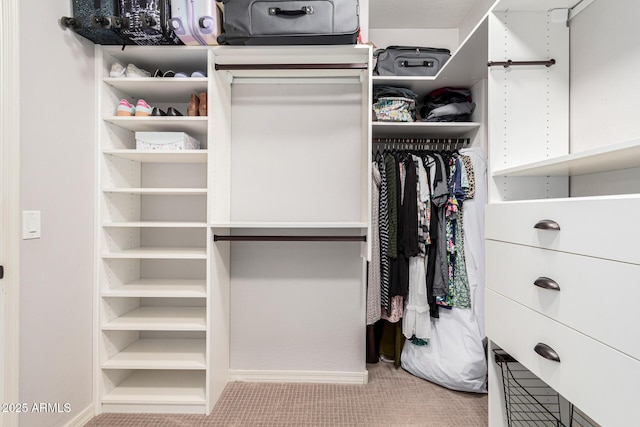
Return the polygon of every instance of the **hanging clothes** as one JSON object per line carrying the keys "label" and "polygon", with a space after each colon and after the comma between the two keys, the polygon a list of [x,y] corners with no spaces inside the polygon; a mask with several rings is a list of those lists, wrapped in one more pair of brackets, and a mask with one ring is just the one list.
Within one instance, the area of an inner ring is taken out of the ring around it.
{"label": "hanging clothes", "polygon": [[379,229],[379,201],[381,178],[377,163],[373,161],[372,168],[372,182],[371,189],[372,195],[371,218],[371,260],[368,271],[366,309],[366,324],[371,325],[381,318],[381,259]]}
{"label": "hanging clothes", "polygon": [[409,259],[409,292],[403,316],[403,334],[408,339],[428,340],[431,333],[431,323],[427,293],[426,260],[426,248],[430,241],[428,233],[428,222],[430,218],[430,210],[429,183],[422,159],[412,154],[411,159],[417,172],[417,177],[414,196],[417,207],[417,219],[418,226],[416,232],[418,244],[418,253]]}
{"label": "hanging clothes", "polygon": [[484,235],[485,207],[487,199],[487,161],[481,149],[474,147],[460,150],[461,155],[470,157],[473,167],[473,177],[469,174],[470,184],[473,179],[473,192],[471,197],[466,192],[463,211],[464,225],[463,231],[466,266],[471,298],[471,309],[479,328],[479,336],[484,337],[484,307],[485,285],[485,268]]}
{"label": "hanging clothes", "polygon": [[471,303],[464,253],[464,248],[462,228],[462,218],[463,200],[465,192],[462,186],[463,164],[459,157],[450,159],[450,180],[449,185],[450,191],[446,206],[446,225],[447,247],[448,273],[449,294],[445,300],[445,304],[457,307],[470,307]]}
{"label": "hanging clothes", "polygon": [[390,286],[390,266],[389,243],[390,239],[389,212],[386,167],[384,157],[379,155],[377,159],[378,170],[380,175],[379,196],[379,229],[380,251],[380,260],[381,280],[380,284],[381,290],[381,304],[384,311],[389,312],[391,309]]}

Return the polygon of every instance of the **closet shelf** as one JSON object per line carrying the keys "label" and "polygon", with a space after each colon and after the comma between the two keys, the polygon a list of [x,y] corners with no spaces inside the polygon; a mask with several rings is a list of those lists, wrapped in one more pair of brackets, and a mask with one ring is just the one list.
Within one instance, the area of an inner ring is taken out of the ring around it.
{"label": "closet shelf", "polygon": [[443,123],[421,122],[372,122],[372,137],[377,138],[411,137],[418,138],[438,138],[449,137],[454,138],[463,136],[469,132],[474,131],[480,128],[481,124],[477,122],[449,122]]}
{"label": "closet shelf", "polygon": [[202,134],[207,132],[207,128],[208,122],[207,117],[193,117],[189,116],[175,117],[170,117],[166,116],[162,117],[143,117],[111,116],[102,117],[105,122],[110,123],[131,131],[165,131],[186,132],[192,134]]}
{"label": "closet shelf", "polygon": [[538,11],[545,12],[551,9],[565,8],[570,9],[582,1],[583,0],[499,0],[493,8],[494,11],[504,11],[508,10],[513,11]]}
{"label": "closet shelf", "polygon": [[110,252],[110,251],[103,252],[102,258],[109,259],[193,259],[207,259],[207,253],[206,248],[174,247],[140,247]]}
{"label": "closet shelf", "polygon": [[162,150],[152,151],[121,149],[109,149],[103,151],[104,154],[114,156],[144,163],[207,163],[207,149],[199,150]]}
{"label": "closet shelf", "polygon": [[102,327],[102,330],[123,330],[146,331],[206,331],[206,309],[203,307],[190,307],[142,306],[105,323]]}
{"label": "closet shelf", "polygon": [[207,189],[203,188],[105,188],[102,192],[109,193],[119,193],[141,195],[207,195]]}
{"label": "closet shelf", "polygon": [[233,221],[231,222],[213,222],[209,225],[213,228],[224,228],[269,229],[325,229],[329,230],[334,229],[355,229],[359,230],[368,228],[366,222],[251,222]]}
{"label": "closet shelf", "polygon": [[101,292],[102,297],[149,297],[172,298],[206,298],[206,284],[205,280],[191,279],[142,279],[126,283],[116,288],[109,289],[105,289]]}
{"label": "closet shelf", "polygon": [[160,373],[156,371],[138,370],[126,378],[102,398],[102,403],[141,404],[205,404],[205,373],[198,371],[168,371]]}
{"label": "closet shelf", "polygon": [[151,77],[147,78],[125,78],[107,78],[103,79],[105,84],[123,92],[130,97],[137,99],[142,98],[150,103],[171,102],[175,102],[182,99],[184,104],[188,102],[191,93],[207,92],[208,78],[155,78]]}
{"label": "closet shelf", "polygon": [[102,369],[170,369],[193,370],[202,370],[206,368],[205,355],[205,339],[140,339],[129,346],[102,364]]}
{"label": "closet shelf", "polygon": [[188,221],[181,222],[171,221],[132,221],[130,222],[117,222],[103,223],[103,227],[108,228],[206,228],[207,226],[206,222]]}
{"label": "closet shelf", "polygon": [[640,139],[627,141],[555,158],[523,165],[509,168],[495,170],[492,176],[575,176],[640,167]]}
{"label": "closet shelf", "polygon": [[422,96],[436,89],[444,87],[469,88],[487,77],[488,37],[488,21],[485,17],[475,28],[460,45],[457,50],[453,52],[451,57],[439,71],[436,76],[373,76],[373,84],[399,86],[407,88]]}

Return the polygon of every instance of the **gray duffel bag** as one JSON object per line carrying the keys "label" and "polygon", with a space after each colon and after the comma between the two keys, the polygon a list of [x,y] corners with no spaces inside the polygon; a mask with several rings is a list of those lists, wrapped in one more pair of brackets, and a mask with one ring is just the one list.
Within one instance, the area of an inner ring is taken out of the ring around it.
{"label": "gray duffel bag", "polygon": [[447,61],[451,57],[449,49],[408,46],[390,46],[385,49],[379,49],[374,52],[374,56],[377,60],[373,73],[374,75],[383,76],[434,76]]}

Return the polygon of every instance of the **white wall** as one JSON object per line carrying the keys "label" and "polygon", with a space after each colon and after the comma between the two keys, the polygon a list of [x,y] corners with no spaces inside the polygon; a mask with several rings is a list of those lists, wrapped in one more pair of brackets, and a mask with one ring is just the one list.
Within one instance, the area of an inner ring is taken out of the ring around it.
{"label": "white wall", "polygon": [[[640,15],[640,3],[636,0],[597,0],[570,21],[571,41],[571,63],[570,130],[571,152],[577,152],[628,140],[640,138],[640,102],[640,88],[637,71],[640,67],[640,34],[637,30],[637,20]],[[571,179],[571,196],[594,195],[613,193],[637,193],[640,171],[636,169],[612,173],[596,174]]]}
{"label": "white wall", "polygon": [[59,17],[70,15],[71,1],[22,2],[20,6],[21,74],[20,92],[21,134],[21,210],[41,210],[42,224],[42,239],[23,240],[20,247],[20,403],[70,403],[72,412],[27,413],[20,416],[20,427],[63,426],[92,404],[92,327],[94,161],[94,45],[61,28],[58,24]]}

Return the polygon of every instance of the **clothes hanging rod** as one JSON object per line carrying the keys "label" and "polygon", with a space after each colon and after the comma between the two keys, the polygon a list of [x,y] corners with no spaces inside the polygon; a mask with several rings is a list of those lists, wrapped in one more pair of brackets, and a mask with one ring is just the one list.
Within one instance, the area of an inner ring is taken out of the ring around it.
{"label": "clothes hanging rod", "polygon": [[551,60],[535,61],[514,61],[510,60],[504,61],[490,61],[486,64],[490,67],[493,66],[503,66],[505,69],[511,66],[526,65],[545,65],[546,67],[550,67],[556,63],[555,59],[549,59]]}
{"label": "clothes hanging rod", "polygon": [[466,138],[401,138],[397,138],[389,137],[387,138],[372,138],[372,143],[399,144],[461,144],[466,145],[470,144],[470,139]]}
{"label": "clothes hanging rod", "polygon": [[274,241],[283,242],[287,241],[296,242],[301,241],[324,242],[366,242],[366,236],[281,236],[255,236],[244,235],[240,236],[228,235],[213,235],[213,241]]}
{"label": "clothes hanging rod", "polygon": [[215,64],[215,70],[286,70],[309,69],[367,69],[367,63],[324,63],[320,64],[310,63],[304,63],[302,64]]}

